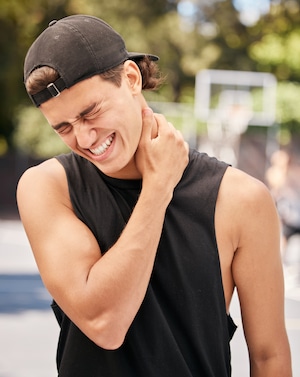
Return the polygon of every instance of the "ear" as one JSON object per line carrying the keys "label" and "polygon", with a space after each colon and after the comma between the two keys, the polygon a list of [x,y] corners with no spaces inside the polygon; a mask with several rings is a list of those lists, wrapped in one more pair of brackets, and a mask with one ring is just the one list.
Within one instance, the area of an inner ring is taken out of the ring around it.
{"label": "ear", "polygon": [[135,62],[131,60],[127,60],[124,64],[124,73],[125,79],[130,87],[134,95],[141,93],[142,87],[142,76],[140,70],[138,66]]}

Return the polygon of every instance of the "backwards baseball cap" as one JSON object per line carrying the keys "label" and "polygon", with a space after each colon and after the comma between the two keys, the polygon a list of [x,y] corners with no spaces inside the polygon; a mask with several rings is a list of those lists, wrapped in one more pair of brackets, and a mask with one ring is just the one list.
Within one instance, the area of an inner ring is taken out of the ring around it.
{"label": "backwards baseball cap", "polygon": [[81,15],[75,15],[66,17],[58,21],[55,20],[50,22],[48,28],[44,30],[31,46],[26,55],[24,66],[24,82],[26,82],[31,73],[36,69],[45,66],[51,67],[57,71],[60,77],[41,91],[33,95],[29,94],[33,102],[37,107],[48,100],[59,95],[64,90],[83,80],[106,71],[117,66],[127,60],[139,60],[146,56],[154,61],[159,60],[157,56],[149,54],[132,52],[127,51],[123,39],[112,27],[102,20],[93,16]]}

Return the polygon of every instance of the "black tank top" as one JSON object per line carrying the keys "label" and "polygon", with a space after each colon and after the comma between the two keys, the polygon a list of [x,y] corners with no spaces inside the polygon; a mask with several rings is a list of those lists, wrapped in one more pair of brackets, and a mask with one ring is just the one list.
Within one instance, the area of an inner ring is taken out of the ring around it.
{"label": "black tank top", "polygon": [[[57,354],[57,364],[60,377],[225,377],[231,375],[229,342],[235,330],[235,326],[226,310],[214,225],[214,215],[219,186],[227,166],[226,164],[195,151],[191,151],[189,163],[180,182],[175,189],[173,198],[167,210],[153,271],[145,298],[129,330],[122,346],[116,350],[105,350],[97,346],[78,329],[54,302],[53,308],[61,328]],[[73,153],[56,157],[64,167],[67,175],[70,197],[75,213],[91,230],[98,241],[102,252],[106,252],[119,237],[129,218],[140,193],[141,187],[141,180],[121,180],[108,177],[99,171],[93,164]]]}

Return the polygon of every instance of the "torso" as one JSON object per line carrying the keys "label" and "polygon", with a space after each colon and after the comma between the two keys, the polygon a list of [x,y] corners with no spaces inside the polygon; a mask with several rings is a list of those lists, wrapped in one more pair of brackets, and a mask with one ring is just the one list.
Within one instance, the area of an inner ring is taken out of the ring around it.
{"label": "torso", "polygon": [[[215,222],[215,226],[222,276],[223,286],[227,312],[229,314],[229,308],[233,293],[234,287],[234,283],[231,271],[231,267],[236,249],[237,245],[237,241],[234,235],[234,227],[233,223],[228,221],[228,218],[232,218],[232,214],[228,215],[229,207],[227,191],[230,190],[232,170],[234,170],[229,167],[225,173],[220,188],[218,198],[216,205]],[[39,165],[51,176],[56,177],[55,184],[59,186],[55,188],[56,196],[59,192],[62,201],[67,207],[72,208],[69,192],[68,184],[64,168],[62,166],[56,159],[50,159]]]}

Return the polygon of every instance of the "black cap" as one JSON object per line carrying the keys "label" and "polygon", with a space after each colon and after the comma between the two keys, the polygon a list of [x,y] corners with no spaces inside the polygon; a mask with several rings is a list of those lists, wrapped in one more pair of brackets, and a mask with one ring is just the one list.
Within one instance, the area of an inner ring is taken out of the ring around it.
{"label": "black cap", "polygon": [[60,77],[43,90],[33,95],[29,95],[34,103],[37,107],[51,98],[59,95],[61,91],[83,80],[111,69],[129,59],[138,60],[147,55],[153,61],[159,60],[157,56],[143,53],[127,52],[123,39],[112,27],[102,20],[93,16],[83,15],[74,15],[62,19],[58,21],[51,21],[48,28],[42,32],[29,49],[26,56],[24,66],[24,82],[26,82],[30,74],[36,69],[43,66],[47,66],[56,70]]}

